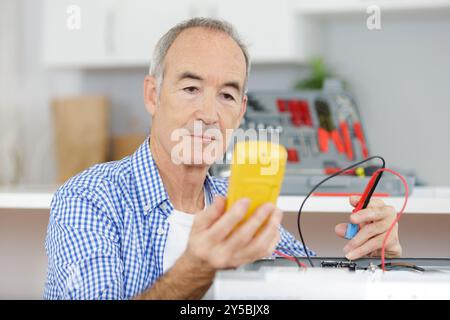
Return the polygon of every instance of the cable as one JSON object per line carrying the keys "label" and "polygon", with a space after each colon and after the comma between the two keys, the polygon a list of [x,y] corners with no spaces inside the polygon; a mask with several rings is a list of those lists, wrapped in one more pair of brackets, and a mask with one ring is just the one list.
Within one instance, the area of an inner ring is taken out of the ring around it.
{"label": "cable", "polygon": [[[374,159],[378,159],[382,161],[382,165],[381,168],[385,168],[385,161],[382,157],[378,156],[373,156],[366,159],[351,165],[325,178],[312,188],[303,201],[299,209],[297,219],[297,225],[300,238],[308,260],[311,266],[311,267],[315,267],[310,256],[307,248],[301,231],[300,220],[303,207],[306,201],[317,188],[327,181],[334,177],[342,174],[349,170],[359,166],[365,163]],[[376,186],[381,177],[382,173],[381,171],[374,184]],[[372,194],[374,192],[372,191],[368,197],[369,201]]]}
{"label": "cable", "polygon": [[295,255],[291,256],[285,254],[280,251],[276,250],[275,253],[284,258],[288,259],[288,260],[296,262],[299,267],[307,268],[307,266],[298,259]]}
{"label": "cable", "polygon": [[[420,267],[414,264],[397,262],[393,262],[391,263],[387,263],[386,262],[385,267],[387,267],[387,270],[412,270],[420,272],[424,272],[426,271],[425,268]],[[382,267],[381,263],[378,267]]]}
{"label": "cable", "polygon": [[389,228],[384,239],[382,244],[381,261],[382,270],[386,272],[385,265],[386,267],[385,260],[385,248],[387,240],[389,236],[393,229],[400,219],[404,211],[408,201],[409,193],[409,188],[405,178],[398,173],[390,169],[386,168],[382,168],[377,170],[374,174],[378,172],[388,172],[398,177],[402,182],[404,186],[405,190],[405,197],[403,205],[401,209],[398,213],[396,218]]}

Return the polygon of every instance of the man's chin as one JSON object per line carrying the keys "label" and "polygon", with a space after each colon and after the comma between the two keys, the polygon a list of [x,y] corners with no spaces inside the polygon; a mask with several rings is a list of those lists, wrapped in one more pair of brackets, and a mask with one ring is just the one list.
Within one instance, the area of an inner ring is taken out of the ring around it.
{"label": "man's chin", "polygon": [[176,163],[187,166],[200,167],[208,167],[212,165],[216,160],[215,158],[202,155],[193,155],[195,156],[190,155],[192,156],[181,157],[178,159],[176,159],[175,163]]}
{"label": "man's chin", "polygon": [[215,140],[207,141],[205,140],[203,144],[201,139],[197,139],[195,143],[189,138],[185,139],[184,138],[182,143],[175,146],[172,150],[171,156],[175,163],[184,165],[189,166],[201,166],[199,167],[209,166],[213,165],[220,157],[223,157],[223,148],[219,141]]}

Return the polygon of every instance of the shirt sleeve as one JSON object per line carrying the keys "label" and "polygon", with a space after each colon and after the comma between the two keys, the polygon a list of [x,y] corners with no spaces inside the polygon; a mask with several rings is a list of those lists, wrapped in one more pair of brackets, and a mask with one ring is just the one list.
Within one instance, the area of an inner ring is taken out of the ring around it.
{"label": "shirt sleeve", "polygon": [[[284,228],[280,225],[280,241],[277,246],[276,250],[277,250],[287,255],[294,256],[302,257],[306,256],[306,252],[301,242],[298,240],[290,233]],[[309,256],[316,256],[316,253],[308,248],[307,248]],[[275,253],[274,256],[278,256]]]}
{"label": "shirt sleeve", "polygon": [[47,279],[44,292],[44,299],[123,299],[123,265],[120,256],[119,238],[116,226],[108,216],[106,206],[101,203],[101,195],[82,188],[66,188],[57,192],[52,200],[50,217],[45,244],[48,260],[48,266]]}

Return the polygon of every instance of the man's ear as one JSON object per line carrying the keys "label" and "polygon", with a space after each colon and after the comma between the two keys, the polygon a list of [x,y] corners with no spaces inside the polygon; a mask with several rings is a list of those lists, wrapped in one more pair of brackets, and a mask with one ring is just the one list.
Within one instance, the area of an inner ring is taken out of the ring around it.
{"label": "man's ear", "polygon": [[241,109],[239,116],[238,121],[235,128],[236,129],[238,128],[241,122],[243,117],[244,117],[246,110],[248,98],[247,95],[244,95],[243,100],[242,98]]}
{"label": "man's ear", "polygon": [[147,75],[144,79],[144,102],[147,110],[153,117],[156,111],[158,97],[157,86],[157,80],[154,76]]}

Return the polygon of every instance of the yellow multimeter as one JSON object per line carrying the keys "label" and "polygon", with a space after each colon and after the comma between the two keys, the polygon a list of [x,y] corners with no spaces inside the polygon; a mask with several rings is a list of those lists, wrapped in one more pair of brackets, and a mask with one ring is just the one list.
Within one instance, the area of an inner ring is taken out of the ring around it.
{"label": "yellow multimeter", "polygon": [[266,141],[254,140],[256,141],[242,141],[235,144],[233,153],[226,205],[227,212],[235,202],[242,198],[250,198],[250,204],[243,220],[244,221],[250,217],[258,207],[267,202],[271,202],[276,205],[277,200],[281,187],[284,175],[287,158],[287,153],[284,146]]}

